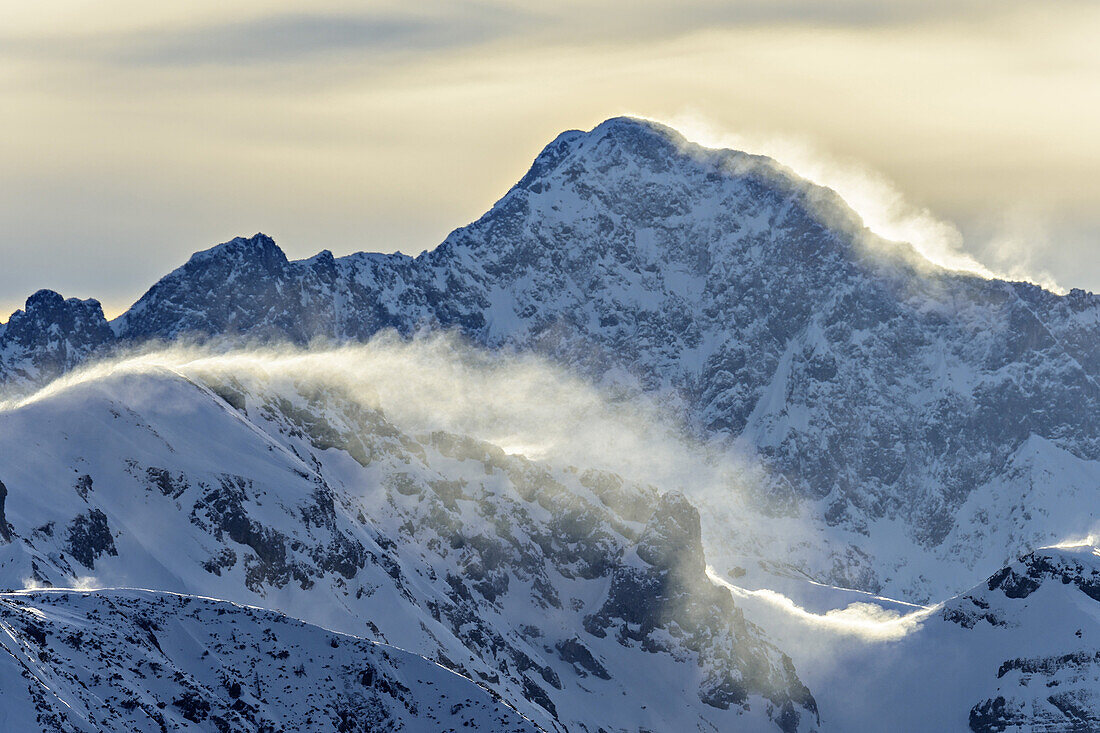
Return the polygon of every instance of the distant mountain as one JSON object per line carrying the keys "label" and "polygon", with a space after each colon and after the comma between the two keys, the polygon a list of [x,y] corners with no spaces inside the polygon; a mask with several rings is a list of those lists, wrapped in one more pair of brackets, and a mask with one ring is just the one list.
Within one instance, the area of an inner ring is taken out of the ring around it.
{"label": "distant mountain", "polygon": [[100,304],[94,300],[65,299],[51,290],[41,290],[28,297],[25,308],[12,314],[7,323],[0,325],[0,384],[41,384],[77,366],[94,354],[101,353],[114,343],[115,335],[106,321]]}

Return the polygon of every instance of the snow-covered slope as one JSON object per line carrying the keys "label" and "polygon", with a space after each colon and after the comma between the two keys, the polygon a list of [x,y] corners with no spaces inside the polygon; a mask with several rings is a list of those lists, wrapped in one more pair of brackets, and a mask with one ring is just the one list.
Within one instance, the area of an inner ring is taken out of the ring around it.
{"label": "snow-covered slope", "polygon": [[[880,241],[831,191],[809,184],[770,159],[693,146],[668,127],[617,117],[589,132],[565,132],[541,153],[526,176],[485,215],[421,256],[365,254],[290,262],[269,237],[239,238],[198,254],[155,285],[111,327],[122,344],[191,334],[308,341],[316,338],[365,339],[382,329],[456,328],[481,345],[535,350],[590,376],[634,383],[664,396],[700,434],[736,443],[769,468],[757,499],[775,513],[804,515],[837,530],[842,542],[806,554],[824,559],[798,568],[818,580],[926,601],[966,587],[966,579],[990,571],[1023,550],[1089,529],[1094,513],[1074,513],[1071,528],[1059,523],[1100,478],[1100,298],[1078,290],[1061,297],[1033,286],[947,273],[924,262],[906,245]],[[104,346],[100,327],[60,331],[71,345],[56,364]],[[35,376],[26,351],[14,348],[11,323],[0,338],[5,374]],[[1018,511],[1003,513],[991,494],[1019,494]],[[1063,482],[1051,493],[1041,488],[1052,473]]]}
{"label": "snow-covered slope", "polygon": [[425,733],[466,730],[532,733],[541,729],[469,680],[419,656],[395,648],[311,626],[270,611],[203,598],[148,591],[112,590],[108,591],[39,591],[0,594],[0,729],[7,731],[118,731],[211,730],[246,733],[265,730],[414,731]]}
{"label": "snow-covered slope", "polygon": [[788,658],[743,617],[729,593],[706,577],[698,512],[682,495],[628,482],[605,472],[534,462],[482,442],[450,433],[405,434],[378,409],[328,383],[258,371],[226,379],[137,366],[61,384],[0,413],[0,446],[6,540],[0,540],[0,585],[9,589],[35,585],[154,588],[263,606],[341,632],[368,637],[436,661],[492,690],[530,719],[550,730],[684,729],[809,730],[816,724],[816,705]]}
{"label": "snow-covered slope", "polygon": [[[190,595],[134,591],[28,591],[0,594],[6,656],[1,656],[7,720],[61,730],[139,729],[158,720],[199,727],[218,718],[243,730],[262,718],[277,726],[329,729],[341,715],[363,721],[382,714],[415,730],[458,728],[468,718],[477,729],[502,730],[490,715],[519,730],[773,730],[1090,730],[1100,717],[1100,557],[1092,546],[1049,548],[1027,555],[961,596],[927,608],[793,579],[754,591],[705,567],[699,513],[682,495],[627,481],[612,473],[530,460],[451,432],[405,433],[378,407],[333,382],[261,367],[247,371],[197,366],[172,370],[138,360],[78,378],[0,411],[3,494],[0,581],[4,586],[151,587]],[[195,597],[210,596],[276,609],[280,614]],[[358,683],[367,664],[388,683]]]}

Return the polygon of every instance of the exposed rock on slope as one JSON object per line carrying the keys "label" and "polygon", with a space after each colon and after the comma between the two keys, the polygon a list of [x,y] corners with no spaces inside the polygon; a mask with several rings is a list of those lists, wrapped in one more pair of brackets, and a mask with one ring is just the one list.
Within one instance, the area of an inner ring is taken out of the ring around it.
{"label": "exposed rock on slope", "polygon": [[[965,593],[918,615],[922,617],[911,632],[896,640],[868,642],[838,641],[830,662],[830,694],[818,690],[824,730],[966,731],[994,733],[1009,731],[1083,731],[1100,729],[1100,552],[1088,544],[1074,547],[1045,548],[1022,557]],[[801,667],[810,664],[804,659],[797,659]]]}

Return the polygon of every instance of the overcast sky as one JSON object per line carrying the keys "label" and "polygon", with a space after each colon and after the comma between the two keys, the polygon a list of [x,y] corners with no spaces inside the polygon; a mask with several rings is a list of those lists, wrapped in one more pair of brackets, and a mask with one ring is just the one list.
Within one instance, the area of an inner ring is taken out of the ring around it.
{"label": "overcast sky", "polygon": [[564,129],[587,128],[624,112],[669,121],[691,138],[767,153],[848,196],[871,224],[887,235],[912,237],[940,260],[1042,282],[1100,290],[1100,3],[1081,1],[804,0],[567,2],[504,0],[420,2],[149,2],[53,0],[0,5],[0,322],[38,287],[101,300],[110,316],[127,308],[151,283],[196,251],[236,236],[265,231],[293,258],[328,248],[338,255],[361,250],[420,252],[481,214],[520,177],[542,146]]}

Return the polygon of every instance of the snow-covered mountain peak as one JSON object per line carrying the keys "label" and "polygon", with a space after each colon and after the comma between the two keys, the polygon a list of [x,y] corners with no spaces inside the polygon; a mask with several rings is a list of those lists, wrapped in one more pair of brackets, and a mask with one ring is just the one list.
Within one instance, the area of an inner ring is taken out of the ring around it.
{"label": "snow-covered mountain peak", "polygon": [[536,159],[529,174],[518,186],[525,187],[525,182],[546,172],[565,155],[574,155],[597,148],[602,144],[607,146],[618,145],[630,152],[650,157],[671,156],[691,145],[681,134],[672,128],[657,122],[635,117],[621,116],[607,119],[589,131],[569,130],[560,134],[543,149]]}
{"label": "snow-covered mountain peak", "polygon": [[159,287],[165,287],[170,283],[185,283],[195,286],[214,283],[219,279],[224,281],[223,286],[231,287],[245,281],[258,278],[278,278],[288,264],[287,256],[271,237],[261,232],[249,237],[238,237],[192,255],[186,263],[166,276],[130,310],[140,312],[140,307],[150,294]]}
{"label": "snow-covered mountain peak", "polygon": [[8,324],[11,329],[25,328],[30,329],[36,325],[53,326],[59,331],[64,329],[67,320],[99,321],[104,319],[101,304],[95,299],[64,298],[61,294],[49,289],[40,289],[27,298],[24,308],[12,314]]}
{"label": "snow-covered mountain peak", "polygon": [[263,263],[268,267],[287,262],[287,258],[271,237],[262,233],[257,233],[250,237],[237,237],[233,239],[192,255],[187,264],[199,264],[208,265],[212,262],[220,260],[226,260],[238,262],[253,262]]}
{"label": "snow-covered mountain peak", "polygon": [[[302,343],[318,339],[366,341],[381,331],[455,330],[482,348],[538,352],[579,375],[654,392],[700,437],[743,450],[763,468],[752,489],[766,511],[806,514],[846,534],[836,557],[808,545],[793,564],[817,580],[926,602],[962,590],[1009,559],[1093,521],[1074,508],[1100,475],[1100,299],[1078,291],[1063,298],[1036,287],[919,268],[900,246],[877,242],[878,257],[867,255],[872,237],[832,192],[804,181],[769,159],[696,146],[655,122],[616,117],[587,132],[564,132],[539,155],[528,174],[479,220],[452,233],[442,245],[420,256],[367,254],[289,261],[268,236],[241,237],[202,253],[158,282],[113,327],[117,340],[55,324],[75,356],[44,361],[43,351],[18,345],[10,330],[0,334],[0,368],[5,382],[42,382],[90,353],[103,353],[116,346],[187,336]],[[1048,496],[1034,493],[1041,486],[1059,487]]]}
{"label": "snow-covered mountain peak", "polygon": [[[617,238],[615,252],[630,253],[638,230],[661,229],[690,221],[712,233],[700,242],[710,244],[710,255],[721,258],[723,249],[751,244],[747,237],[795,218],[806,217],[849,238],[865,237],[861,220],[833,191],[809,182],[770,158],[731,150],[710,149],[691,142],[670,127],[648,120],[619,116],[605,121],[588,132],[570,131],[559,136],[542,151],[521,181],[480,221],[472,225],[477,237],[464,237],[459,229],[442,247],[455,240],[475,249],[484,242],[484,227],[505,228],[517,217],[575,224],[578,217],[595,219],[591,232]],[[541,243],[546,247],[576,249],[594,242],[593,237],[549,237]],[[643,249],[654,246],[641,237],[636,244]],[[619,236],[619,227],[632,230]]]}
{"label": "snow-covered mountain peak", "polygon": [[114,340],[114,335],[108,325],[99,302],[93,299],[66,298],[54,291],[42,288],[27,299],[24,308],[14,312],[6,324],[0,325],[0,385],[22,381],[45,381],[77,365],[97,349]]}
{"label": "snow-covered mountain peak", "polygon": [[658,162],[662,159],[671,159],[695,146],[674,129],[654,121],[626,116],[607,119],[592,129],[573,138],[574,152],[583,154],[601,150],[606,151],[608,147],[616,146],[626,154]]}
{"label": "snow-covered mountain peak", "polygon": [[192,256],[186,263],[161,279],[132,307],[112,324],[116,332],[124,338],[132,339],[136,333],[158,333],[160,338],[171,338],[187,332],[211,335],[217,333],[238,333],[254,326],[255,321],[249,312],[239,312],[237,306],[223,311],[210,306],[223,293],[236,293],[235,298],[252,301],[254,311],[267,300],[269,291],[278,288],[278,283],[286,279],[291,264],[284,253],[268,235],[258,233],[249,238],[238,237]]}
{"label": "snow-covered mountain peak", "polygon": [[[390,666],[382,678],[326,652],[355,696],[398,719],[464,716],[461,708],[405,706],[442,677],[419,657],[434,660],[491,693],[453,679],[473,718],[512,717],[493,704],[497,694],[544,730],[1100,730],[1100,562],[1091,544],[1038,549],[1095,527],[1095,487],[1100,484],[1100,298],[1075,290],[1063,298],[1040,288],[922,267],[903,247],[877,241],[833,192],[807,182],[769,159],[691,145],[674,131],[643,119],[613,118],[591,130],[562,133],[538,156],[527,175],[481,218],[418,258],[375,253],[292,261],[266,235],[243,236],[195,255],[163,278],[109,328],[96,303],[41,291],[0,328],[0,383],[31,389],[96,357],[193,336],[265,348],[227,349],[170,345],[98,365],[0,407],[0,587],[88,584],[168,589],[263,606],[421,655]],[[211,634],[248,633],[258,653],[232,654],[232,676],[262,660],[252,688],[274,685],[352,711],[329,699],[342,691],[325,685],[309,690],[294,670],[313,663],[305,646],[276,651],[267,633],[282,622],[238,608],[142,595],[0,594],[12,664],[0,664],[0,689],[24,690],[30,716],[49,691],[73,694],[42,704],[62,721],[69,712],[98,716],[99,699],[117,698],[128,715],[228,718],[244,704],[288,727],[309,727],[313,710],[261,709],[263,696],[211,677],[215,660],[176,655],[165,639],[184,640],[208,615],[240,618]],[[128,629],[110,645],[81,649],[69,615],[117,609]],[[474,345],[471,362],[492,367],[472,379],[451,350],[421,352],[404,336],[452,331],[438,342]],[[605,441],[596,403],[639,425],[639,439]],[[592,446],[584,451],[531,450],[548,423]],[[144,681],[196,675],[193,695],[172,685],[145,699],[136,695]],[[378,340],[411,348],[364,371],[364,357]],[[103,684],[95,679],[106,658],[140,671]],[[540,389],[515,389],[507,370],[518,364]],[[146,622],[157,613],[189,633],[170,636]],[[285,343],[363,342],[361,347],[287,349]],[[633,456],[684,468],[659,474]],[[715,585],[707,561],[739,585]],[[449,419],[455,398],[476,420]],[[309,629],[334,649],[357,646]]]}

